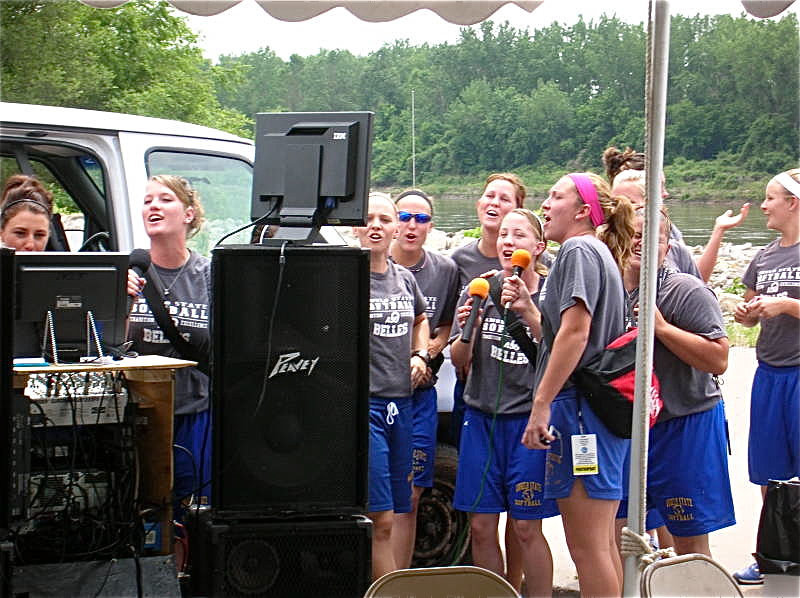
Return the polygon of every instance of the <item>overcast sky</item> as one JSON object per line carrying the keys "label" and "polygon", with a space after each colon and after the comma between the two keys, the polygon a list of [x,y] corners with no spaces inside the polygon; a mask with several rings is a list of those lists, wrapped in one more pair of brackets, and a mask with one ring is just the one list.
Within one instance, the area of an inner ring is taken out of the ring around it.
{"label": "overcast sky", "polygon": [[[268,47],[285,60],[293,54],[304,56],[314,55],[320,50],[346,49],[357,55],[364,55],[398,39],[408,39],[412,44],[454,42],[458,39],[460,26],[448,23],[431,11],[419,10],[405,17],[386,23],[367,23],[358,19],[343,8],[337,8],[307,21],[297,23],[278,21],[263,10],[252,0],[245,1],[220,14],[209,17],[188,16],[189,25],[200,37],[199,42],[207,58],[215,60],[222,54],[237,55]],[[499,9],[490,19],[497,23],[508,21],[515,27],[532,30],[547,26],[556,21],[568,25],[574,23],[581,14],[585,20],[595,19],[605,12],[632,23],[643,22],[647,17],[648,0],[628,0],[624,2],[600,0],[546,0],[531,13],[517,6],[509,4]],[[698,14],[728,14],[739,16],[744,10],[739,0],[670,0],[670,13],[691,16]],[[795,2],[789,10],[797,12],[800,2]]]}

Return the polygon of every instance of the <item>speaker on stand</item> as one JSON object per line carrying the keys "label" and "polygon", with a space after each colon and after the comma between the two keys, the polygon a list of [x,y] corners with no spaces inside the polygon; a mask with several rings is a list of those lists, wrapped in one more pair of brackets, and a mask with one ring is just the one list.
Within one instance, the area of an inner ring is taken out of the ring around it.
{"label": "speaker on stand", "polygon": [[[6,248],[0,248],[0,419],[3,437],[8,439],[13,437],[12,433],[13,369],[14,313],[14,281],[15,255],[14,251]],[[0,529],[4,537],[9,527],[11,494],[10,481],[14,473],[12,465],[13,456],[11,452],[14,446],[9,442],[1,442],[0,447]]]}
{"label": "speaker on stand", "polygon": [[[13,438],[12,406],[13,396],[13,347],[14,315],[13,311],[14,283],[14,250],[0,248],[0,418],[2,434],[7,439]],[[15,474],[12,464],[13,456],[13,442],[0,442],[0,540],[4,545],[9,531],[11,503],[15,500],[12,497],[12,478]],[[10,550],[0,549],[0,598],[4,598],[11,595],[10,575]]]}
{"label": "speaker on stand", "polygon": [[214,298],[212,316],[213,487],[212,501],[217,517],[251,517],[296,514],[356,514],[365,512],[367,499],[369,356],[369,255],[367,251],[348,247],[290,246],[286,247],[224,246],[214,250],[212,260]]}
{"label": "speaker on stand", "polygon": [[347,247],[288,245],[283,247],[223,246],[213,251],[212,369],[213,457],[212,509],[191,510],[186,521],[190,542],[192,588],[194,595],[278,598],[300,596],[362,597],[369,585],[371,573],[371,521],[363,516],[367,502],[369,387],[369,252]]}

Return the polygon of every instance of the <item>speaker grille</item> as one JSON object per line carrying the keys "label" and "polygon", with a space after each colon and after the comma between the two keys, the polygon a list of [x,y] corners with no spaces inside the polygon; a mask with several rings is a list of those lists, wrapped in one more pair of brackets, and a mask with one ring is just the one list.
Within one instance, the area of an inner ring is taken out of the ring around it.
{"label": "speaker grille", "polygon": [[217,524],[210,526],[212,541],[217,557],[213,565],[213,596],[240,597],[261,596],[267,598],[307,596],[324,596],[333,598],[361,597],[368,586],[371,569],[370,548],[370,524],[364,517],[350,520],[321,520],[293,522],[239,522],[234,525]]}
{"label": "speaker grille", "polygon": [[[213,503],[219,511],[272,514],[290,512],[363,511],[366,506],[368,387],[368,342],[367,327],[369,287],[368,254],[351,248],[286,248],[281,288],[275,289],[279,276],[279,248],[230,247],[214,251],[213,270],[215,292],[212,325],[214,340],[213,380],[215,478]],[[276,296],[278,300],[271,337],[269,328]]]}

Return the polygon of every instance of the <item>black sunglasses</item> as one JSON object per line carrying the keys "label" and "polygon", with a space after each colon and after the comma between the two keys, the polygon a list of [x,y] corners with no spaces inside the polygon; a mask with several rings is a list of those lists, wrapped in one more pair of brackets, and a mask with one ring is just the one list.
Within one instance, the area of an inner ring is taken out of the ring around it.
{"label": "black sunglasses", "polygon": [[424,224],[430,222],[432,218],[431,215],[424,213],[412,213],[405,211],[398,211],[398,217],[401,222],[409,222],[413,217],[418,224]]}

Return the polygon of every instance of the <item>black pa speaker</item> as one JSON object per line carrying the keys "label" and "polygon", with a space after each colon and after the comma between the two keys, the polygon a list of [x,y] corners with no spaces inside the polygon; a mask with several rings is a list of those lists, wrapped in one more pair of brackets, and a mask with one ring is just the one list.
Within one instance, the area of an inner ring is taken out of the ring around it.
{"label": "black pa speaker", "polygon": [[371,521],[362,515],[340,518],[324,518],[305,520],[213,522],[209,512],[199,511],[199,518],[194,511],[187,520],[190,543],[189,571],[193,596],[230,597],[293,598],[301,596],[335,598],[361,598],[369,586],[371,575]]}
{"label": "black pa speaker", "polygon": [[225,246],[213,250],[212,265],[213,290],[212,329],[213,476],[212,501],[217,517],[252,517],[276,515],[365,512],[367,497],[368,419],[368,349],[369,253],[357,248],[321,246],[297,247]]}
{"label": "black pa speaker", "polygon": [[[13,353],[14,331],[14,296],[15,254],[13,250],[0,247],[0,432],[5,439],[14,438],[13,403]],[[15,461],[13,442],[1,442],[0,447],[0,530],[7,530],[12,518],[9,513],[13,510],[12,504],[16,501],[12,496],[13,480],[17,473],[13,465]]]}

